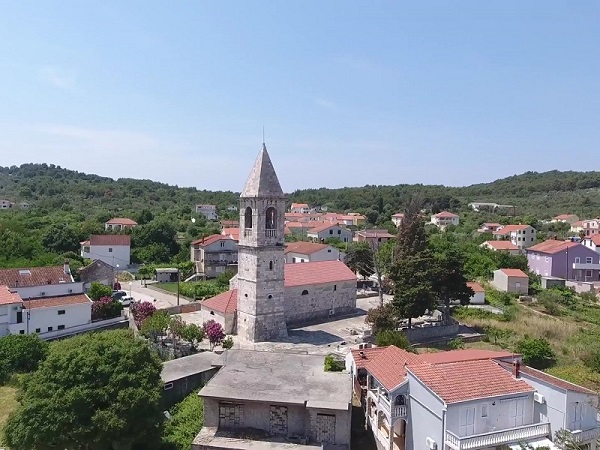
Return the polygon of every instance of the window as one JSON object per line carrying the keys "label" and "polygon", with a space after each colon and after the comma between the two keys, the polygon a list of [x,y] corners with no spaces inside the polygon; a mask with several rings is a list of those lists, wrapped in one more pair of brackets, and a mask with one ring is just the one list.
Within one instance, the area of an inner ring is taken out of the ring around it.
{"label": "window", "polygon": [[593,262],[593,258],[591,257],[586,257],[586,262],[587,264],[591,264]]}
{"label": "window", "polygon": [[328,253],[331,253],[331,249],[328,249]]}
{"label": "window", "polygon": [[330,236],[331,235],[333,234],[333,230],[330,229],[329,232]]}
{"label": "window", "polygon": [[244,214],[244,227],[247,229],[251,229],[253,226],[252,208],[248,207],[247,207]]}
{"label": "window", "polygon": [[336,291],[337,289],[337,285],[335,285],[334,284],[333,291]]}
{"label": "window", "polygon": [[47,332],[53,331],[53,327],[48,327],[47,331],[49,331]]}
{"label": "window", "polygon": [[341,235],[341,230],[337,230],[337,234],[340,235]]}
{"label": "window", "polygon": [[270,261],[269,264],[269,270],[273,270],[273,261]]}
{"label": "window", "polygon": [[20,334],[25,334],[25,331],[24,330],[20,330],[19,333]]}
{"label": "window", "polygon": [[58,315],[63,315],[65,314],[65,310],[58,310]]}
{"label": "window", "polygon": [[57,329],[59,330],[63,330],[65,329],[65,325],[58,325]]}
{"label": "window", "polygon": [[531,240],[532,243],[534,240],[533,236],[530,240]]}
{"label": "window", "polygon": [[109,253],[112,253],[113,249],[111,248],[108,249]]}
{"label": "window", "polygon": [[41,331],[41,329],[40,328],[36,328],[35,331],[35,333],[40,333]]}
{"label": "window", "polygon": [[277,212],[275,208],[273,207],[269,207],[266,211],[266,229],[269,230],[274,230],[276,229],[277,221]]}
{"label": "window", "polygon": [[482,407],[482,417],[488,417],[488,404],[483,404]]}
{"label": "window", "polygon": [[308,295],[308,290],[303,290],[301,294],[302,295]]}
{"label": "window", "polygon": [[225,242],[221,242],[220,245],[222,248],[225,247]]}
{"label": "window", "polygon": [[516,288],[520,288],[521,287],[521,283],[520,282],[516,282],[515,285]]}
{"label": "window", "polygon": [[591,270],[587,270],[586,273],[586,277],[590,277],[592,276],[592,272]]}
{"label": "window", "polygon": [[575,257],[575,261],[573,261],[577,264],[579,264],[581,260],[580,261],[580,257]]}
{"label": "window", "polygon": [[17,313],[16,320],[17,318],[17,323],[22,323],[23,321],[23,315],[22,311],[18,311]]}
{"label": "window", "polygon": [[164,384],[164,390],[168,390],[173,388],[173,383],[172,382]]}

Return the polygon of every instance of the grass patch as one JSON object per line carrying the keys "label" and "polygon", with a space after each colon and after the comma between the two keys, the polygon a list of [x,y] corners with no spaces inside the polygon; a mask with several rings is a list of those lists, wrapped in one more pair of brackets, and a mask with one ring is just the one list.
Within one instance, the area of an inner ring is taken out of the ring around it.
{"label": "grass patch", "polygon": [[2,445],[2,431],[8,417],[11,412],[15,410],[18,405],[17,397],[18,391],[16,387],[9,385],[0,386],[0,405],[3,405],[0,409],[0,445]]}

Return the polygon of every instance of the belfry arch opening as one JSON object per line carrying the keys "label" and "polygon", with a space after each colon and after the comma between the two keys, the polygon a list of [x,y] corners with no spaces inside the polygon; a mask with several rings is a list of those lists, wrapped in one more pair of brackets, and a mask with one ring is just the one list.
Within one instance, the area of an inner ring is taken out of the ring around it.
{"label": "belfry arch opening", "polygon": [[272,207],[268,207],[266,211],[265,218],[265,228],[267,237],[272,237],[276,236],[277,224],[278,216],[276,208]]}
{"label": "belfry arch opening", "polygon": [[245,210],[244,217],[244,227],[247,229],[252,229],[253,227],[253,215],[252,208],[248,206]]}

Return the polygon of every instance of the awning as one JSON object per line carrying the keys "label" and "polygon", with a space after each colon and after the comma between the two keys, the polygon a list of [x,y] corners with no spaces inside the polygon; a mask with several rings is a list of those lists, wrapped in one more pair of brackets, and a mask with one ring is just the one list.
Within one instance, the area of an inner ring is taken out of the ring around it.
{"label": "awning", "polygon": [[535,449],[541,447],[546,447],[552,450],[560,450],[560,447],[556,446],[549,438],[545,438],[543,439],[538,439],[509,445],[509,448],[512,450]]}

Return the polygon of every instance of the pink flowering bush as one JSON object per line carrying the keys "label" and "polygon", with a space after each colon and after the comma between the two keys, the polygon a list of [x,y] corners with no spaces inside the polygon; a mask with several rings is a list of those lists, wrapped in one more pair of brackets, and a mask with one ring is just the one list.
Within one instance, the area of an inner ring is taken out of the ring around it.
{"label": "pink flowering bush", "polygon": [[208,339],[210,344],[211,350],[217,345],[221,344],[226,336],[222,325],[218,323],[213,320],[209,320],[203,324],[205,334]]}
{"label": "pink flowering bush", "polygon": [[144,320],[153,315],[156,310],[155,306],[149,302],[141,302],[139,303],[131,303],[130,309],[132,313],[137,326],[140,327]]}
{"label": "pink flowering bush", "polygon": [[92,303],[92,321],[111,319],[120,315],[123,308],[122,304],[118,301],[114,300],[110,297],[105,296],[97,300]]}

